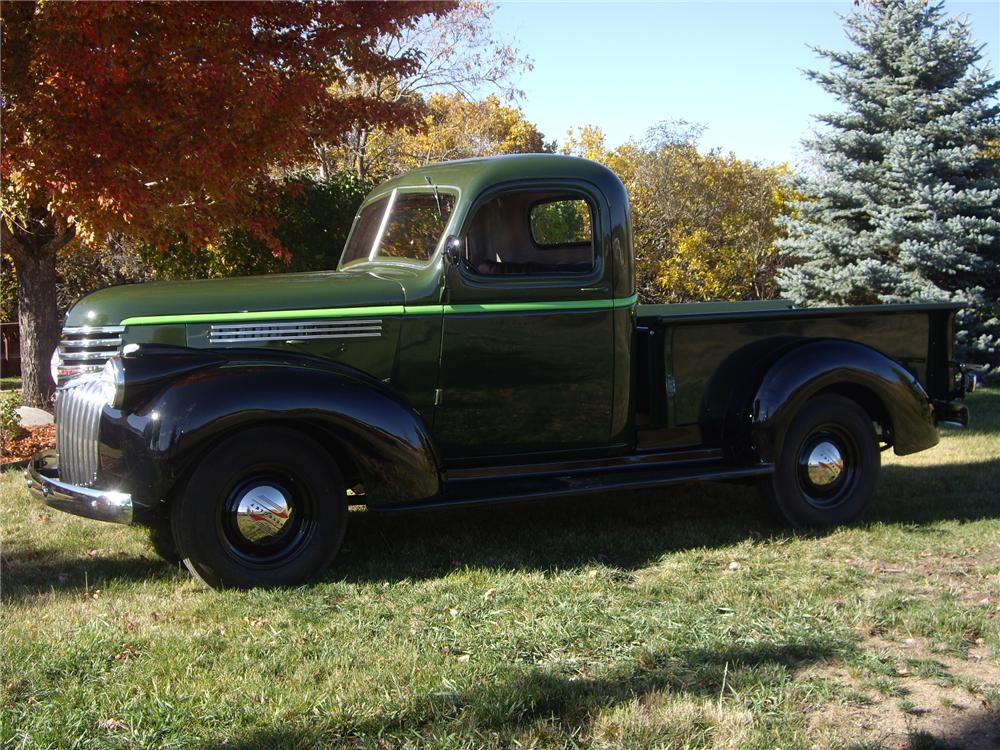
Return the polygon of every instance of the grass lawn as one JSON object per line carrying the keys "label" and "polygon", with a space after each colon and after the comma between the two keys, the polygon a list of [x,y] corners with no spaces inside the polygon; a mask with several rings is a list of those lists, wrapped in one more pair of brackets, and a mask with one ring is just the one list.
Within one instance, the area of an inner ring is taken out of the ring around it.
{"label": "grass lawn", "polygon": [[390,517],[353,513],[344,551],[323,583],[292,590],[214,593],[200,588],[186,574],[152,558],[141,530],[90,522],[45,509],[29,500],[16,473],[0,479],[3,556],[0,628],[0,747],[684,748],[695,747],[798,748],[996,748],[1000,727],[1000,390],[985,390],[968,399],[976,429],[946,432],[937,448],[905,459],[886,454],[875,513],[867,524],[812,536],[788,533],[766,521],[751,487],[712,485],[522,507]]}
{"label": "grass lawn", "polygon": [[19,391],[22,386],[22,380],[20,376],[4,376],[0,378],[0,391]]}

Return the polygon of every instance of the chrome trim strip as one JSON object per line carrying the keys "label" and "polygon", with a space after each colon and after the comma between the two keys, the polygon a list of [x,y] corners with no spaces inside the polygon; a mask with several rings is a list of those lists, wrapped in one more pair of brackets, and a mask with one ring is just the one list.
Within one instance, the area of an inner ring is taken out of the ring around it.
{"label": "chrome trim strip", "polygon": [[63,339],[59,343],[64,346],[89,348],[90,347],[108,347],[117,348],[121,343],[121,336],[114,338],[103,338]]}
{"label": "chrome trim strip", "polygon": [[97,333],[102,334],[115,333],[120,334],[125,331],[125,326],[121,325],[117,326],[90,326],[68,327],[63,328],[63,333],[71,335],[78,334],[84,334]]}
{"label": "chrome trim strip", "polygon": [[329,339],[362,338],[380,337],[382,333],[382,319],[361,319],[359,320],[328,320],[256,322],[239,324],[227,323],[214,324],[210,326],[209,341],[214,344]]}
{"label": "chrome trim strip", "polygon": [[131,524],[133,516],[133,505],[130,494],[116,491],[101,490],[73,485],[41,474],[38,469],[40,465],[45,465],[52,462],[58,465],[57,453],[49,452],[37,455],[31,462],[25,474],[27,486],[34,496],[49,507],[86,518],[124,524]]}
{"label": "chrome trim strip", "polygon": [[381,332],[374,333],[359,333],[327,335],[289,335],[265,337],[248,337],[228,338],[210,337],[210,343],[230,343],[284,341],[301,340],[337,339],[354,338],[364,338],[381,337]]}
{"label": "chrome trim strip", "polygon": [[382,319],[360,319],[356,320],[337,320],[283,321],[252,323],[228,323],[212,324],[212,331],[240,330],[252,328],[297,328],[315,326],[382,326]]}
{"label": "chrome trim strip", "polygon": [[66,352],[61,353],[61,360],[69,362],[104,361],[110,359],[118,354],[118,349],[107,349],[103,350],[97,350]]}

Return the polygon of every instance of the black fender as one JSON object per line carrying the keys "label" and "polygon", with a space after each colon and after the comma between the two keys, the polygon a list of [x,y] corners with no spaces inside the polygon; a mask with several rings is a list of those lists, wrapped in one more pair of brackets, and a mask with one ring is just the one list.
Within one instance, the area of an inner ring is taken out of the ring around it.
{"label": "black fender", "polygon": [[872,347],[844,339],[776,337],[752,343],[723,362],[706,389],[703,411],[705,423],[731,458],[755,458],[766,463],[774,463],[782,453],[783,437],[796,413],[808,399],[824,391],[840,393],[859,401],[888,431],[884,437],[900,456],[935,446],[939,440],[933,417],[933,407],[924,389],[913,374],[899,363]]}
{"label": "black fender", "polygon": [[[425,423],[416,411],[384,383],[356,369],[317,357],[273,350],[205,350],[146,346],[124,359],[126,399],[121,411],[106,406],[100,428],[102,485],[118,482],[133,495],[133,501],[155,514],[157,504],[167,500],[175,487],[218,442],[242,428],[264,424],[282,425],[307,432],[331,453],[331,459],[349,464],[340,470],[365,486],[365,502],[373,507],[416,502],[439,495],[441,484],[438,455]],[[161,381],[154,377],[158,369],[165,374]],[[137,384],[134,394],[129,391],[130,383]]]}

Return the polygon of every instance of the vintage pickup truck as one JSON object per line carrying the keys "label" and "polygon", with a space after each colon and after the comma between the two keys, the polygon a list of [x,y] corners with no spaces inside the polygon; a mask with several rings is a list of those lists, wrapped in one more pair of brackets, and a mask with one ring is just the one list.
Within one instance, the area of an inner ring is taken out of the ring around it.
{"label": "vintage pickup truck", "polygon": [[181,558],[192,573],[213,588],[293,584],[317,575],[331,563],[343,538],[350,503],[383,512],[659,487],[694,480],[734,480],[758,484],[766,498],[795,527],[822,527],[854,521],[870,506],[884,448],[904,455],[936,445],[938,422],[967,424],[967,409],[953,402],[975,384],[953,357],[954,304],[927,304],[801,310],[784,301],[637,306],[628,196],[614,173],[588,160],[552,155],[526,155],[436,164],[405,174],[376,187],[360,207],[337,270],[266,277],[148,284],[105,289],[83,299],[70,312],[52,365],[57,382],[57,451],[37,456],[28,471],[28,485],[50,506],[95,519],[149,525],[159,551]]}

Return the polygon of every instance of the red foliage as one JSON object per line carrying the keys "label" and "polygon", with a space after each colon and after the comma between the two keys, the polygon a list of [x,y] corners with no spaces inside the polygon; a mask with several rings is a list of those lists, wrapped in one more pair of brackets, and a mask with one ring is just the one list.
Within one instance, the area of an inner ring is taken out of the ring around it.
{"label": "red foliage", "polygon": [[[413,102],[390,103],[356,96],[338,99],[329,88],[352,75],[406,74],[418,63],[412,56],[386,57],[370,42],[378,36],[398,32],[428,13],[446,13],[455,3],[412,2],[186,2],[164,3],[112,2],[4,3],[2,10],[2,176],[32,203],[76,223],[86,234],[120,230],[154,239],[161,229],[186,231],[194,244],[212,239],[218,230],[252,213],[254,197],[275,168],[292,165],[308,152],[316,138],[334,142],[354,123],[411,122],[415,115]],[[270,235],[266,221],[253,230]]]}

